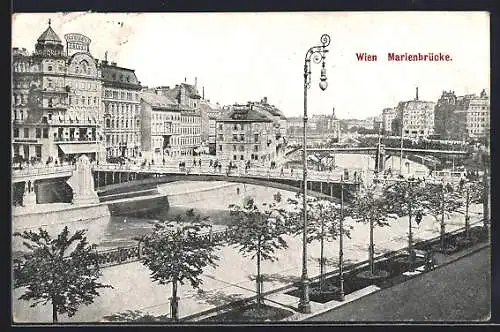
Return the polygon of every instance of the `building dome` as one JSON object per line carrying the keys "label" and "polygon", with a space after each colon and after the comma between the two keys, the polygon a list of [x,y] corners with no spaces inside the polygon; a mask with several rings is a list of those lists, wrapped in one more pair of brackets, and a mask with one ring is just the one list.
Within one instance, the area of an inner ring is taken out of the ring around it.
{"label": "building dome", "polygon": [[49,25],[47,29],[43,32],[37,40],[38,43],[43,44],[61,44],[62,42],[61,40],[51,27],[51,24],[49,19]]}
{"label": "building dome", "polygon": [[43,32],[37,40],[37,44],[35,46],[35,54],[45,56],[63,56],[63,51],[64,47],[61,40],[51,27],[50,24],[50,20],[48,21],[49,25],[47,29]]}

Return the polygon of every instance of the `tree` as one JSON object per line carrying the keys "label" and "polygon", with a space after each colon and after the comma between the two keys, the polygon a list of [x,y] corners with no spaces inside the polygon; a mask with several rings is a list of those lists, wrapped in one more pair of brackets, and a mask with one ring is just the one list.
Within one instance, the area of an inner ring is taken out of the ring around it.
{"label": "tree", "polygon": [[370,271],[370,277],[377,277],[380,273],[375,272],[374,255],[374,242],[373,235],[375,226],[382,227],[390,225],[388,221],[395,218],[389,213],[388,207],[388,203],[385,196],[383,194],[383,189],[379,183],[377,184],[363,187],[357,194],[352,205],[352,214],[354,218],[364,223],[369,223],[370,227],[369,263]]}
{"label": "tree", "polygon": [[465,182],[461,184],[459,190],[463,197],[463,201],[465,206],[465,239],[470,241],[470,225],[469,208],[471,203],[475,203],[475,204],[483,202],[484,190],[484,184],[481,182]]}
{"label": "tree", "polygon": [[216,261],[218,257],[215,253],[216,246],[212,241],[201,238],[200,234],[207,225],[192,223],[180,224],[173,222],[163,222],[154,224],[154,231],[141,238],[144,245],[144,258],[142,263],[150,269],[152,279],[162,285],[172,283],[171,312],[171,316],[173,320],[178,320],[178,306],[177,287],[179,282],[182,286],[187,279],[193,288],[197,288],[203,283],[200,277],[207,266],[217,266]]}
{"label": "tree", "polygon": [[446,245],[445,241],[446,233],[445,228],[446,226],[445,221],[445,217],[450,218],[452,214],[460,211],[464,204],[462,196],[458,190],[454,190],[450,184],[445,185],[444,183],[436,184],[429,183],[425,187],[424,193],[425,197],[422,208],[426,210],[428,214],[432,215],[437,222],[440,222],[440,246],[441,250],[446,250]]}
{"label": "tree", "polygon": [[243,200],[242,205],[232,204],[229,206],[231,216],[233,216],[232,222],[230,228],[232,236],[229,240],[230,244],[238,248],[240,253],[245,256],[249,256],[252,260],[256,258],[257,264],[256,290],[257,292],[257,308],[259,311],[262,303],[262,286],[263,282],[261,274],[261,260],[277,261],[276,250],[289,248],[283,236],[286,232],[286,228],[281,217],[277,211],[277,206],[273,203],[269,204],[263,203],[262,208],[258,207],[253,198],[248,197]]}
{"label": "tree", "polygon": [[412,228],[412,216],[417,216],[417,222],[422,218],[426,211],[424,207],[426,203],[427,196],[424,182],[417,180],[409,179],[407,180],[398,180],[391,184],[385,186],[383,196],[385,197],[387,212],[395,214],[400,217],[408,216],[408,225],[409,229],[408,234],[408,246],[410,271],[413,271],[413,263],[412,259],[414,251],[413,251]]}
{"label": "tree", "polygon": [[[332,242],[338,239],[340,232],[340,219],[342,216],[341,205],[327,200],[320,200],[316,198],[310,198],[308,201],[308,224],[306,238],[308,244],[318,239],[320,242],[320,276],[319,291],[323,292],[325,281],[325,266],[326,260],[324,256],[324,241]],[[285,220],[289,220],[294,224],[291,228],[293,235],[301,234],[303,230],[302,218],[303,218],[302,196],[300,194],[295,198],[289,198],[288,202],[293,208],[288,210],[283,208],[279,210]],[[343,227],[343,233],[350,238],[350,232],[352,226],[347,227]],[[348,213],[344,210],[344,216]]]}
{"label": "tree", "polygon": [[67,225],[56,238],[52,238],[47,231],[41,228],[36,232],[31,231],[17,232],[13,234],[23,239],[23,245],[30,251],[24,255],[19,267],[14,274],[14,288],[26,287],[27,291],[18,299],[28,301],[35,300],[30,306],[34,307],[40,304],[44,305],[50,302],[52,306],[52,319],[55,324],[58,320],[58,314],[66,314],[71,318],[77,311],[79,306],[92,304],[95,297],[100,295],[97,290],[101,288],[112,288],[112,286],[96,282],[101,275],[95,244],[89,244],[85,235],[86,230],[78,230],[70,236]]}

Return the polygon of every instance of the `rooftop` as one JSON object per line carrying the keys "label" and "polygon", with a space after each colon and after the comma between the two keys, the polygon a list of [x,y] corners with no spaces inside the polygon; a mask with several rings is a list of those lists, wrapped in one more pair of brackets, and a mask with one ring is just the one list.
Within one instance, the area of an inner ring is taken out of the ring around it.
{"label": "rooftop", "polygon": [[61,40],[51,27],[50,19],[49,21],[49,25],[47,29],[43,32],[37,40],[40,43],[50,43],[61,44]]}

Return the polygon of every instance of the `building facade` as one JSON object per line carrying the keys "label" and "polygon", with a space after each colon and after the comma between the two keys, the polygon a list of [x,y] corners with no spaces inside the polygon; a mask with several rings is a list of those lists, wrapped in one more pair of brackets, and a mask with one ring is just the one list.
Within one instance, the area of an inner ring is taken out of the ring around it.
{"label": "building facade", "polygon": [[86,154],[93,158],[99,157],[102,137],[100,113],[101,97],[101,74],[98,62],[90,53],[90,38],[80,34],[65,34],[66,48],[48,22],[49,26],[38,39],[34,51],[30,56],[25,49],[13,48],[13,103],[12,107],[13,133],[12,148],[14,157],[26,160],[36,160],[44,163],[54,161],[72,161],[82,154]]}
{"label": "building facade", "polygon": [[141,86],[133,70],[117,66],[114,62],[108,63],[106,58],[100,65],[102,73],[103,95],[102,99],[103,121],[104,146],[107,157],[116,157],[120,156],[129,158],[138,157],[141,150],[141,137],[140,100]]}
{"label": "building facade", "polygon": [[484,89],[479,96],[475,94],[466,95],[458,99],[454,113],[454,120],[451,125],[457,130],[452,131],[451,139],[461,140],[473,138],[482,138],[490,135],[490,100],[488,95]]}
{"label": "building facade", "polygon": [[382,112],[382,129],[385,134],[392,134],[392,123],[393,121],[396,117],[396,110],[393,108],[384,108]]}
{"label": "building facade", "polygon": [[454,91],[443,91],[435,106],[434,118],[435,132],[441,139],[450,139],[456,135],[453,132],[457,129],[456,117],[455,119],[454,113],[457,107],[458,97],[456,96]]}
{"label": "building facade", "polygon": [[401,135],[404,137],[417,139],[418,138],[426,138],[434,134],[434,114],[435,102],[425,101],[419,100],[418,93],[418,87],[416,90],[416,96],[414,100],[399,102],[396,108],[396,117],[393,121],[393,133]]}
{"label": "building facade", "polygon": [[147,91],[142,91],[141,102],[141,122],[142,126],[141,137],[141,143],[142,153],[145,159],[160,162],[164,160],[182,157],[191,156],[195,153],[195,149],[201,144],[201,121],[199,111],[195,109],[184,106],[180,106],[176,101],[168,97],[159,90],[155,92]]}
{"label": "building facade", "polygon": [[229,112],[223,115],[216,120],[217,133],[216,140],[216,155],[218,159],[224,162],[259,162],[264,163],[273,160],[276,156],[278,147],[276,137],[275,129],[273,120],[264,114],[254,109],[253,103],[245,105],[234,105],[230,108]]}

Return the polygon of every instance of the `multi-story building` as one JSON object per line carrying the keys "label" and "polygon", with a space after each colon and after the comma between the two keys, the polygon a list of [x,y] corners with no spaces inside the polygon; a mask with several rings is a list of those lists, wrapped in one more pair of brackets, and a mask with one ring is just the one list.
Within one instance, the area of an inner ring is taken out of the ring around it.
{"label": "multi-story building", "polygon": [[[202,122],[201,131],[201,138],[202,142],[206,142],[208,145],[209,151],[211,154],[215,154],[216,128],[216,120],[222,113],[222,109],[218,103],[214,104],[210,103],[210,100],[201,99],[200,104],[200,109]],[[206,118],[208,120],[203,120]]]}
{"label": "multi-story building", "polygon": [[383,121],[382,116],[376,116],[374,117],[373,118],[373,130],[381,132],[383,128]]}
{"label": "multi-story building", "polygon": [[103,132],[105,139],[104,145],[107,157],[115,157],[119,156],[128,157],[138,157],[140,151],[141,137],[140,104],[140,98],[141,86],[135,74],[134,70],[120,67],[114,62],[108,63],[107,58],[99,64],[102,72],[103,98]]}
{"label": "multi-story building", "polygon": [[[333,108],[332,115],[322,114],[314,114],[308,119],[307,125],[308,135],[315,136],[333,137],[333,138],[338,140],[340,137],[340,121],[335,115],[335,108]],[[294,138],[295,140],[303,136],[303,117],[295,117],[293,118],[288,118],[287,121],[287,133],[290,138]]]}
{"label": "multi-story building", "polygon": [[399,102],[396,108],[396,117],[393,121],[393,133],[403,133],[403,137],[414,138],[425,138],[434,134],[434,112],[435,102],[425,101],[419,100],[418,95],[418,87],[416,91],[416,96],[414,100]]}
{"label": "multi-story building", "polygon": [[216,156],[222,161],[239,161],[237,162],[258,161],[263,162],[272,161],[276,156],[278,147],[276,143],[276,136],[273,119],[254,108],[254,104],[250,103],[246,105],[235,105],[231,106],[229,112],[224,114],[216,120],[217,131],[216,142]]}
{"label": "multi-story building", "polygon": [[73,160],[81,154],[87,154],[92,158],[96,158],[100,148],[102,137],[100,130],[101,75],[97,60],[90,54],[90,39],[82,34],[65,34],[66,49],[61,40],[51,27],[49,22],[49,26],[37,40],[34,53],[29,55],[25,49],[13,48],[13,105],[12,109],[13,129],[13,155],[28,160],[36,159],[43,162],[69,160]]}
{"label": "multi-story building", "polygon": [[454,136],[454,131],[456,131],[456,120],[454,114],[457,104],[458,99],[454,91],[443,91],[441,96],[438,100],[435,106],[434,117],[435,134],[439,136],[439,138],[444,139],[448,139]]}
{"label": "multi-story building", "polygon": [[478,138],[485,137],[490,135],[490,102],[489,97],[485,90],[482,90],[481,94],[478,96],[474,94],[466,95],[458,99],[455,111],[454,112],[454,120],[452,124],[456,129],[453,133],[451,138],[459,140],[473,138]]}
{"label": "multi-story building", "polygon": [[168,158],[177,158],[183,156],[190,156],[194,154],[196,149],[201,143],[201,123],[199,110],[180,105],[174,100],[168,97],[159,90],[155,92],[147,91],[142,91],[141,102],[141,122],[142,126],[141,139],[141,143],[142,153],[146,159],[151,160],[161,161]]}
{"label": "multi-story building", "polygon": [[396,116],[396,110],[393,108],[384,108],[382,112],[382,129],[385,134],[391,134],[392,132],[392,123]]}
{"label": "multi-story building", "polygon": [[490,106],[489,97],[484,89],[478,97],[476,94],[470,94],[463,96],[456,96],[454,91],[443,91],[443,92],[435,107],[435,131],[442,139],[463,140],[474,138],[484,137],[489,135],[490,121]]}

